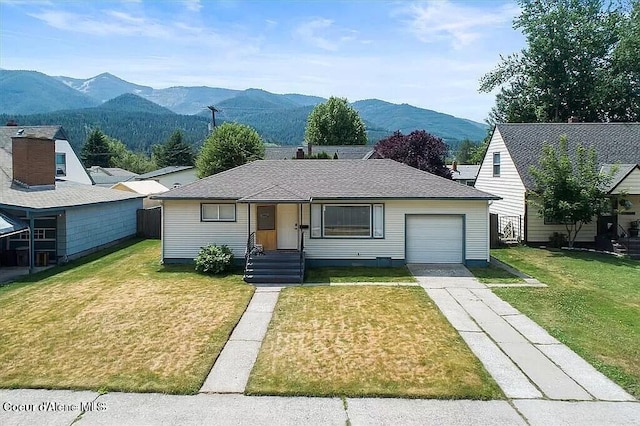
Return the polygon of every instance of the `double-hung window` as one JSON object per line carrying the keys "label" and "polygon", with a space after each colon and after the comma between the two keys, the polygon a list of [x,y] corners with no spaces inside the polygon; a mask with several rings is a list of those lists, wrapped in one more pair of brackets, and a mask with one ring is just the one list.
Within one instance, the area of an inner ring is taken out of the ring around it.
{"label": "double-hung window", "polygon": [[500,176],[501,160],[500,156],[500,152],[494,152],[493,155],[493,176],[498,177]]}
{"label": "double-hung window", "polygon": [[56,167],[56,176],[66,176],[66,154],[64,153],[56,153],[55,155]]}
{"label": "double-hung window", "polygon": [[222,204],[203,203],[201,206],[201,221],[229,221],[231,222],[236,220],[236,205],[230,203],[226,204]]}
{"label": "double-hung window", "polygon": [[384,206],[381,204],[312,204],[311,209],[311,238],[384,238]]}

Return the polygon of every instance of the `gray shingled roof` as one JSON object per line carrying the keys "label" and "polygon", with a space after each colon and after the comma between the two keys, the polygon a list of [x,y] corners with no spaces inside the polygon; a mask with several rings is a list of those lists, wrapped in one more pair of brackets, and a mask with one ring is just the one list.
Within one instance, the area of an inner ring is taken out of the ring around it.
{"label": "gray shingled roof", "polygon": [[388,159],[376,159],[372,160],[259,160],[200,180],[153,197],[157,199],[226,199],[256,202],[261,201],[308,201],[314,199],[479,199],[488,200],[500,198],[471,187],[460,185],[450,180],[436,176]]}
{"label": "gray shingled roof", "polygon": [[636,164],[619,164],[615,165],[611,164],[603,164],[600,170],[603,173],[608,174],[615,169],[615,173],[613,174],[611,182],[608,188],[608,191],[611,191],[617,187],[636,167],[640,167],[640,165]]}
{"label": "gray shingled roof", "polygon": [[155,177],[161,176],[180,171],[194,168],[194,166],[169,166],[160,169],[143,174],[136,176],[134,180],[146,180],[151,179]]}
{"label": "gray shingled roof", "polygon": [[[369,145],[350,145],[324,146],[312,145],[312,154],[315,154],[325,152],[332,157],[337,153],[338,159],[367,159],[373,151],[373,146]],[[269,146],[265,148],[265,160],[281,160],[294,158],[297,150],[301,146]],[[307,145],[303,147],[305,153],[307,153]]]}
{"label": "gray shingled roof", "polygon": [[476,180],[477,176],[481,165],[457,165],[457,171],[453,171],[452,167],[450,164],[448,167],[452,172],[451,175],[453,180]]}
{"label": "gray shingled roof", "polygon": [[26,129],[23,133],[42,138],[54,139],[66,139],[64,132],[60,126],[2,126],[0,130],[0,207],[12,207],[38,209],[61,208],[138,198],[142,198],[142,195],[89,185],[67,182],[56,182],[55,189],[43,190],[28,190],[22,187],[12,184],[12,148],[11,137],[16,136],[16,132],[20,129]]}
{"label": "gray shingled roof", "polygon": [[509,124],[497,124],[496,129],[500,133],[526,188],[533,189],[534,183],[529,171],[531,165],[537,166],[544,142],[557,146],[562,135],[567,135],[569,153],[573,153],[578,145],[595,148],[599,165],[608,164],[640,164],[640,123],[511,123]]}

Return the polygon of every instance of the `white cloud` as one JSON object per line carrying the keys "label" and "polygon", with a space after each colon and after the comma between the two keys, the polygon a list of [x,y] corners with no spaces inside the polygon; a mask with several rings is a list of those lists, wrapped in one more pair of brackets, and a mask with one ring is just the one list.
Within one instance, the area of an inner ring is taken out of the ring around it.
{"label": "white cloud", "polygon": [[321,18],[315,18],[298,26],[294,33],[304,41],[314,46],[327,51],[336,51],[338,48],[338,43],[331,41],[320,33],[325,32],[331,28],[333,24],[332,20]]}
{"label": "white cloud", "polygon": [[470,45],[481,37],[488,29],[508,25],[519,12],[518,6],[511,4],[506,4],[500,7],[489,8],[463,4],[454,4],[447,0],[430,0],[423,3],[416,3],[393,11],[392,16],[401,18],[405,23],[410,31],[421,41],[427,43],[450,41],[454,48],[460,48]]}
{"label": "white cloud", "polygon": [[187,10],[191,12],[198,12],[202,9],[203,5],[202,5],[200,0],[183,0],[182,2]]}

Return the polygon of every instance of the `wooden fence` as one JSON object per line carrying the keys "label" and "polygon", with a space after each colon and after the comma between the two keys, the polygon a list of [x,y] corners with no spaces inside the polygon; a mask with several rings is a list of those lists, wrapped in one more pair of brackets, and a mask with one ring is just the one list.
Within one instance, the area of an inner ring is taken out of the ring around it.
{"label": "wooden fence", "polygon": [[137,209],[137,234],[142,237],[152,239],[161,239],[161,206],[145,209]]}

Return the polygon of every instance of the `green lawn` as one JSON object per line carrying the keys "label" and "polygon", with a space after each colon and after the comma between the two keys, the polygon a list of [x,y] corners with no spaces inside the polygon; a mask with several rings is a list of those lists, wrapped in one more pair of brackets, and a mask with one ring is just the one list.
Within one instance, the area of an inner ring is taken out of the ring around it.
{"label": "green lawn", "polygon": [[62,388],[146,392],[193,393],[198,390],[253,294],[253,287],[246,285],[238,274],[215,278],[195,273],[190,266],[160,266],[160,242],[148,240],[106,251],[67,266],[53,269],[0,288],[0,388]]}
{"label": "green lawn", "polygon": [[405,266],[400,267],[340,267],[310,268],[306,270],[305,283],[344,283],[367,282],[389,283],[398,282],[416,282],[415,278]]}
{"label": "green lawn", "polygon": [[273,395],[421,397],[431,398],[495,399],[504,397],[500,389],[421,287],[357,286],[318,286],[314,287],[291,287],[283,290],[276,306],[275,312],[248,383],[247,393]]}
{"label": "green lawn", "polygon": [[637,398],[640,397],[640,262],[628,259],[592,253],[546,250],[522,247],[492,250],[492,256],[548,284],[548,288],[508,288],[494,289],[494,292],[547,329],[550,333],[582,356],[599,370],[622,386]]}
{"label": "green lawn", "polygon": [[487,284],[521,283],[525,281],[522,278],[518,277],[503,269],[491,264],[486,267],[466,267],[480,282]]}

